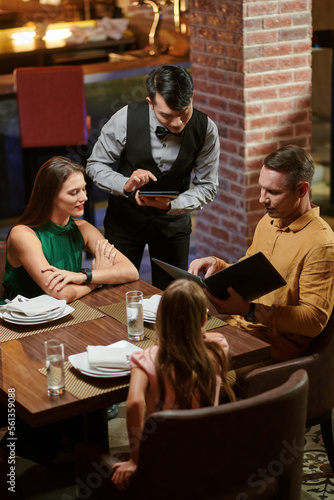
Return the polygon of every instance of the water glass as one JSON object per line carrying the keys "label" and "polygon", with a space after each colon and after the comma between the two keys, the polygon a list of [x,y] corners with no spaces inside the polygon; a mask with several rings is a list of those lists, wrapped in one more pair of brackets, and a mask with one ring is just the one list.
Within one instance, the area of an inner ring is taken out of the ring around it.
{"label": "water glass", "polygon": [[131,341],[140,341],[144,339],[144,333],[143,310],[143,293],[139,291],[130,291],[126,293],[126,305],[127,323],[128,339]]}
{"label": "water glass", "polygon": [[46,366],[47,374],[47,388],[49,396],[55,396],[63,394],[65,390],[64,358],[64,344],[52,338],[51,340],[45,341]]}

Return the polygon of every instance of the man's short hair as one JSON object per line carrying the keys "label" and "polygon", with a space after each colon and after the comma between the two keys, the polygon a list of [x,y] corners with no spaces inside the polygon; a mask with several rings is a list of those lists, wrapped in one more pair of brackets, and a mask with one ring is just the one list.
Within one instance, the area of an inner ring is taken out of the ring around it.
{"label": "man's short hair", "polygon": [[187,70],[180,66],[176,65],[163,65],[149,73],[149,74],[146,80],[146,87],[147,93],[154,105],[156,93],[158,93],[162,96],[169,108],[176,111],[181,111],[190,105],[193,94],[193,84],[192,79]]}
{"label": "man's short hair", "polygon": [[286,172],[288,175],[288,183],[291,190],[295,189],[300,182],[305,181],[311,185],[313,179],[315,167],[312,157],[306,150],[294,145],[289,145],[280,148],[266,157],[263,162],[264,166],[272,170]]}

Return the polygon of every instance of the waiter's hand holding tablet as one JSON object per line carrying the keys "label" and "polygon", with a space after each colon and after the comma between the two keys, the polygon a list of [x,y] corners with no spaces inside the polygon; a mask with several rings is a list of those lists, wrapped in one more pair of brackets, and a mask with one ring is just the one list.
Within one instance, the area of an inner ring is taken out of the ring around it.
{"label": "waiter's hand holding tablet", "polygon": [[170,204],[172,199],[176,199],[179,195],[179,191],[156,191],[138,190],[135,196],[138,206],[150,206],[166,212],[171,208]]}

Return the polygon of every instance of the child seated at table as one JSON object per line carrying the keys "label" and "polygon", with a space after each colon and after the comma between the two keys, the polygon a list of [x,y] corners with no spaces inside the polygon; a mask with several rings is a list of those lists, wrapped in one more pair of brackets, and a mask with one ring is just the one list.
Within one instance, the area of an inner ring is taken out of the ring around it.
{"label": "child seated at table", "polygon": [[[142,351],[135,352],[130,359],[131,377],[126,407],[127,425],[130,445],[130,458],[122,462],[118,462],[94,445],[77,445],[77,474],[83,478],[88,476],[92,457],[111,466],[113,471],[111,480],[119,490],[124,490],[129,486],[131,477],[135,472],[137,467],[140,443],[145,417],[160,410],[187,409],[218,405],[221,397],[234,401],[235,397],[227,382],[228,361],[227,356],[228,345],[224,335],[216,332],[205,332],[205,325],[207,314],[207,302],[204,292],[198,284],[188,280],[176,280],[168,286],[162,296],[157,313],[156,326],[157,344]],[[99,489],[94,489],[90,498],[108,498],[112,485],[109,478]],[[101,494],[103,487],[108,489]]]}

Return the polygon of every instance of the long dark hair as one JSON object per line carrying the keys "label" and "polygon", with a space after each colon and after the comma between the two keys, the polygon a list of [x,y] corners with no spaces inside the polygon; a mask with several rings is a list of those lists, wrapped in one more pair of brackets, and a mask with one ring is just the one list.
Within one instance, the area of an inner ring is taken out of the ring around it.
{"label": "long dark hair", "polygon": [[31,227],[39,227],[45,225],[50,219],[53,208],[53,201],[55,197],[59,192],[63,184],[72,173],[79,172],[85,175],[84,167],[65,157],[53,157],[42,165],[36,176],[32,192],[28,203],[23,213],[15,225],[22,224]]}
{"label": "long dark hair", "polygon": [[[219,345],[213,342],[204,342],[202,328],[207,314],[206,310],[207,304],[206,297],[200,286],[194,282],[181,279],[171,283],[164,292],[158,308],[156,324],[156,330],[158,338],[159,350],[156,359],[156,367],[160,398],[159,404],[162,408],[165,398],[165,378],[170,383],[175,393],[175,404],[180,408],[184,409],[191,408],[193,397],[197,398],[202,406],[210,406],[214,404],[216,385],[216,373],[222,377],[223,392],[228,395],[231,400],[235,399],[233,392],[228,385],[226,381],[228,366],[228,361],[224,352]],[[214,352],[214,359],[209,355],[208,351]]]}

